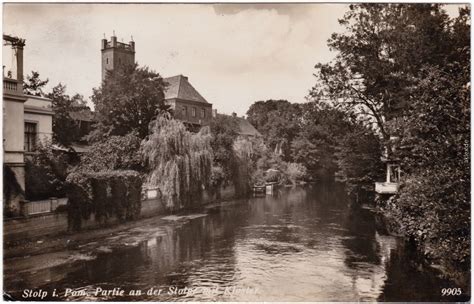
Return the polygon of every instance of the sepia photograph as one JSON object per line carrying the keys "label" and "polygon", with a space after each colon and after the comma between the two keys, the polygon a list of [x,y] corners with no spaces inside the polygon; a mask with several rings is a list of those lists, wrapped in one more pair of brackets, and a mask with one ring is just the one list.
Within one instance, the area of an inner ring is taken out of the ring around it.
{"label": "sepia photograph", "polygon": [[193,3],[3,2],[3,133],[3,281],[3,301],[230,302],[468,302],[471,298],[471,18],[470,3],[300,3],[278,2]]}

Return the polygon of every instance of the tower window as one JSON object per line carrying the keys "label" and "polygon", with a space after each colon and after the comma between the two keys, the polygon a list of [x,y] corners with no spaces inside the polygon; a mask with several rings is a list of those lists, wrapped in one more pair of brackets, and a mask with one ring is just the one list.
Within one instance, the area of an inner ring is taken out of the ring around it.
{"label": "tower window", "polygon": [[109,59],[107,57],[106,59],[106,64],[110,63],[109,62]]}

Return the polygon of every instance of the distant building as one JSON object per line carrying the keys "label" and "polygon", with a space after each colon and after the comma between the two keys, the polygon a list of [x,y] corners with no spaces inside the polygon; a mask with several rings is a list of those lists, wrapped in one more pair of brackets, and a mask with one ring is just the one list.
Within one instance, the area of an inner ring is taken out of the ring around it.
{"label": "distant building", "polygon": [[261,138],[263,137],[261,133],[246,119],[243,117],[239,117],[235,114],[237,113],[232,113],[232,116],[237,119],[239,129],[238,132],[238,136],[241,138],[251,139],[252,138]]}
{"label": "distant building", "polygon": [[[190,130],[197,131],[203,126],[209,125],[212,117],[212,104],[207,101],[189,82],[188,77],[182,75],[172,76],[164,79],[168,86],[165,92],[165,101],[173,110],[175,118],[184,122]],[[113,35],[110,41],[103,39],[101,44],[102,64],[102,81],[107,75],[107,71],[112,71],[117,69],[126,64],[135,64],[135,44],[132,40],[128,44],[117,41],[117,37]]]}
{"label": "distant building", "polygon": [[188,77],[181,75],[165,78],[164,81],[169,84],[165,93],[165,102],[170,105],[173,110],[175,118],[181,120],[191,128],[199,130],[201,126],[209,125],[212,118],[212,104],[202,97],[196,89],[192,86],[188,80]]}

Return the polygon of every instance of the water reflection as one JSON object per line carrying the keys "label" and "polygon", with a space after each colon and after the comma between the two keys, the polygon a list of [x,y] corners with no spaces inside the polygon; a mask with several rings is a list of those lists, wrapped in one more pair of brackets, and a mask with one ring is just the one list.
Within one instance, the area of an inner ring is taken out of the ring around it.
{"label": "water reflection", "polygon": [[[182,300],[235,301],[376,301],[439,300],[439,292],[446,282],[441,280],[431,270],[415,268],[415,258],[395,238],[378,234],[376,229],[374,215],[370,209],[350,207],[341,186],[332,184],[278,191],[275,196],[253,198],[219,205],[206,209],[205,216],[198,215],[182,218],[178,221],[156,220],[120,236],[113,236],[99,242],[106,247],[119,242],[128,244],[104,251],[91,260],[83,261],[73,261],[64,265],[47,268],[33,273],[25,272],[18,275],[6,273],[6,289],[18,297],[24,288],[35,288],[82,291],[66,299],[97,300],[111,299],[115,300],[172,301]],[[122,288],[126,290],[142,290],[142,295],[126,295],[118,297],[96,297],[93,292],[98,287],[105,289]],[[186,288],[188,292],[174,294],[168,291]],[[152,288],[156,291],[162,289],[163,293],[149,292]],[[140,235],[152,235],[141,240]]]}

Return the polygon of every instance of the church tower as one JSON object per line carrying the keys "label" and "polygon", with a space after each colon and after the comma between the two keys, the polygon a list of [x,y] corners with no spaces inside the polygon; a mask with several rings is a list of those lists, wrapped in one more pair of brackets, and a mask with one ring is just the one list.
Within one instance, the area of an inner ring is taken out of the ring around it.
{"label": "church tower", "polygon": [[104,80],[107,74],[107,71],[112,71],[117,69],[121,66],[135,64],[135,42],[131,41],[127,44],[122,42],[118,42],[115,34],[112,36],[110,41],[107,41],[107,39],[102,39],[101,45],[102,61],[102,81]]}

